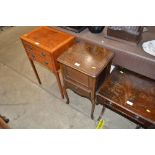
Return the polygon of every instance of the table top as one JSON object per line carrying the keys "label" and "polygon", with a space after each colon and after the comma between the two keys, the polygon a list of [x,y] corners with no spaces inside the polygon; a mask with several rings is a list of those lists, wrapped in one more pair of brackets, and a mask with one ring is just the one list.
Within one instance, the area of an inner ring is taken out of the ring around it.
{"label": "table top", "polygon": [[114,55],[113,52],[110,51],[104,48],[99,47],[96,45],[82,41],[77,41],[77,42],[60,56],[57,60],[61,63],[66,65],[92,77],[96,77],[107,65],[112,59]]}
{"label": "table top", "polygon": [[75,38],[73,35],[63,32],[53,28],[48,28],[50,27],[42,26],[44,27],[40,27],[28,33],[21,36],[21,38],[37,46],[47,50],[48,51],[52,53],[52,52],[57,50],[57,49],[61,47]]}
{"label": "table top", "polygon": [[124,69],[125,70],[114,69],[114,70],[99,90],[100,91],[96,94],[115,104],[118,106],[139,116],[146,119],[155,124],[155,81],[152,80],[145,77],[132,72]]}

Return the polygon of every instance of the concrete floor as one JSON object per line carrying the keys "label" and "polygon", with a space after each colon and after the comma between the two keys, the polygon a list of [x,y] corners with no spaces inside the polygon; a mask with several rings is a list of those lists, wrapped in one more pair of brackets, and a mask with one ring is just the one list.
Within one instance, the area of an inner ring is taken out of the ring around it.
{"label": "concrete floor", "polygon": [[[20,40],[19,41],[19,36],[34,29],[36,27],[13,27],[0,32],[0,114],[7,116],[10,120],[9,124],[11,128],[19,128],[23,129],[28,128],[84,128],[96,128],[97,122],[97,118],[99,114],[101,109],[100,105],[96,106],[95,115],[95,120],[91,120],[89,115],[90,115],[91,104],[89,100],[85,98],[79,96],[68,89],[68,93],[70,98],[70,104],[66,105],[64,100],[61,99],[55,77],[51,72],[39,64],[35,63],[37,69],[43,85],[39,85],[34,74],[24,50]],[[106,109],[104,116],[105,124],[104,128],[110,128],[117,129],[127,128],[127,129],[136,127],[136,125],[128,120],[115,113],[110,110]]]}

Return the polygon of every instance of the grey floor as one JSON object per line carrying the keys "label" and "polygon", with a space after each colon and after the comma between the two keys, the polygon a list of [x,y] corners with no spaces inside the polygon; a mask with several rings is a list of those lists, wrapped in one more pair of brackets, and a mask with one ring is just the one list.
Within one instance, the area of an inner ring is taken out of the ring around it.
{"label": "grey floor", "polygon": [[[0,114],[7,116],[10,120],[9,124],[11,128],[19,129],[34,128],[73,128],[92,129],[96,128],[97,122],[97,118],[99,114],[101,109],[100,105],[96,106],[95,115],[95,119],[91,120],[89,115],[90,115],[91,104],[90,101],[73,93],[72,91],[68,90],[68,92],[70,99],[70,104],[66,105],[64,100],[61,99],[55,77],[51,72],[39,64],[35,63],[37,69],[43,85],[39,85],[36,79],[27,57],[22,46],[19,36],[34,29],[36,27],[12,27],[3,30],[5,31],[0,31]],[[107,109],[106,110],[104,116],[105,124],[104,128],[106,129],[110,128],[115,129],[124,129],[122,128],[131,129],[136,127],[135,124],[117,114]]]}

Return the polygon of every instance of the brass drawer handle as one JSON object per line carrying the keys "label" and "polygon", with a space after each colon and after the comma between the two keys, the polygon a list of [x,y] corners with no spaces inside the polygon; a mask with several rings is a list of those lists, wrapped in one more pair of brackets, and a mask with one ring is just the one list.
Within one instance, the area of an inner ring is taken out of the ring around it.
{"label": "brass drawer handle", "polygon": [[30,46],[28,46],[28,50],[32,51],[32,47]]}
{"label": "brass drawer handle", "polygon": [[35,59],[35,55],[32,54],[32,58]]}
{"label": "brass drawer handle", "polygon": [[113,103],[111,102],[109,102],[109,106],[112,107],[113,107]]}
{"label": "brass drawer handle", "polygon": [[139,116],[136,115],[135,118],[137,121],[139,118]]}
{"label": "brass drawer handle", "polygon": [[43,52],[41,52],[41,56],[44,57],[47,55]]}
{"label": "brass drawer handle", "polygon": [[43,62],[47,65],[48,65],[48,61]]}

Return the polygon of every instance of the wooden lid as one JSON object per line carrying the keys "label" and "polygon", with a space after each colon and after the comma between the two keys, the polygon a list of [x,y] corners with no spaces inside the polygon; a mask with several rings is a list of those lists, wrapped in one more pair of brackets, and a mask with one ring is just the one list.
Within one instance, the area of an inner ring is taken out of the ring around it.
{"label": "wooden lid", "polygon": [[21,39],[23,39],[37,46],[45,49],[51,52],[54,51],[68,42],[74,38],[75,37],[71,35],[60,31],[52,28],[47,27],[43,26],[45,27],[40,27],[28,33],[21,36]]}
{"label": "wooden lid", "polygon": [[104,48],[102,48],[92,44],[84,42],[85,41],[80,41],[76,43],[61,55],[58,59],[59,62],[66,65],[71,67],[90,76],[95,77],[102,71],[113,57],[114,53]]}

